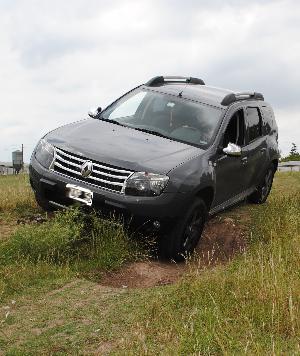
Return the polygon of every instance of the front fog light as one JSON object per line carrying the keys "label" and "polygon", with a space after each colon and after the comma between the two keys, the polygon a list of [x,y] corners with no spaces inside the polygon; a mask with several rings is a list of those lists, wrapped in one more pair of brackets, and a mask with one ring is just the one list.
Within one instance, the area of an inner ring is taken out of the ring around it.
{"label": "front fog light", "polygon": [[125,194],[129,195],[142,196],[156,196],[160,195],[166,186],[169,179],[168,176],[152,173],[144,172],[136,172],[127,180],[125,188]]}
{"label": "front fog light", "polygon": [[53,161],[54,157],[54,147],[48,142],[44,139],[41,139],[38,144],[35,150],[35,157],[39,163],[43,166],[48,169]]}

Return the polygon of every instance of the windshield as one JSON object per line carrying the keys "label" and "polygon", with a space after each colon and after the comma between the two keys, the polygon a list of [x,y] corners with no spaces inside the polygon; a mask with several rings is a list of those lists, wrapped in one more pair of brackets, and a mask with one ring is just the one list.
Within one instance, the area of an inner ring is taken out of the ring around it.
{"label": "windshield", "polygon": [[222,112],[220,109],[203,104],[186,100],[182,98],[145,90],[137,89],[116,102],[109,107],[102,113],[100,118],[115,121],[119,123],[136,129],[161,135],[171,139],[176,140],[195,145],[203,146],[207,146],[212,139],[218,125]]}

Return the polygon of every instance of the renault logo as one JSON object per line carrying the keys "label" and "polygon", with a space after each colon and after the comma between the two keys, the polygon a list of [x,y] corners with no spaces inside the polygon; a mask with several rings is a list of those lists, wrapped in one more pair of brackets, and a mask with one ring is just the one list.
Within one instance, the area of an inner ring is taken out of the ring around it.
{"label": "renault logo", "polygon": [[86,161],[82,164],[81,169],[81,175],[86,178],[90,176],[93,170],[93,165],[91,161]]}

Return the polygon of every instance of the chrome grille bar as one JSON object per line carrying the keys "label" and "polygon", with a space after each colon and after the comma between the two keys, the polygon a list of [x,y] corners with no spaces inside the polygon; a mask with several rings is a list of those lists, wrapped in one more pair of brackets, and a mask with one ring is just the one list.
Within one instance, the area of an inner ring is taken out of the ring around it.
{"label": "chrome grille bar", "polygon": [[69,165],[70,164],[78,168],[82,167],[81,166],[80,164],[76,164],[70,161],[68,161],[63,158],[58,154],[56,154],[56,159],[58,159],[60,161]]}
{"label": "chrome grille bar", "polygon": [[[93,162],[93,166],[107,170],[108,170],[120,173],[126,173],[131,174],[132,172],[132,171],[116,168],[108,166],[104,166],[103,164],[100,164],[91,160]],[[86,158],[80,158],[76,156],[71,155],[71,154],[61,150],[61,149],[56,148],[56,151],[69,158],[77,160],[81,162],[81,164],[87,160],[90,160]]]}
{"label": "chrome grille bar", "polygon": [[[105,189],[120,193],[123,193],[124,184],[127,179],[134,171],[131,171],[97,162],[91,159],[80,157],[76,155],[56,147],[55,148],[55,158],[52,170],[58,173],[80,181],[86,184],[90,184],[95,185],[103,189]],[[81,168],[82,164],[87,161],[92,162],[93,170],[90,176],[84,178],[81,173]]]}
{"label": "chrome grille bar", "polygon": [[77,157],[78,156],[74,156],[69,154],[64,151],[61,151],[63,150],[56,148],[58,147],[55,147],[56,151],[57,152],[58,152],[69,158],[77,160],[81,162],[82,164],[85,160],[85,159]]}

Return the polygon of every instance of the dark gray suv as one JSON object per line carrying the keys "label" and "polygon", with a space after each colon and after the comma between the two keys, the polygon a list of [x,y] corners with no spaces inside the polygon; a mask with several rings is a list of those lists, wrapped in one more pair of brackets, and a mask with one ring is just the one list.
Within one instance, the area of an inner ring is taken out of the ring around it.
{"label": "dark gray suv", "polygon": [[31,157],[30,181],[39,205],[45,209],[68,206],[76,202],[108,212],[119,212],[159,231],[160,250],[165,257],[179,260],[193,251],[199,240],[206,218],[247,198],[254,203],[265,203],[271,188],[273,177],[277,169],[279,156],[277,127],[272,108],[265,102],[262,94],[254,92],[235,92],[205,85],[202,79],[187,77],[168,77],[158,76],[125,94],[103,110],[99,109],[89,113],[90,118],[64,126],[50,132],[39,141]]}

